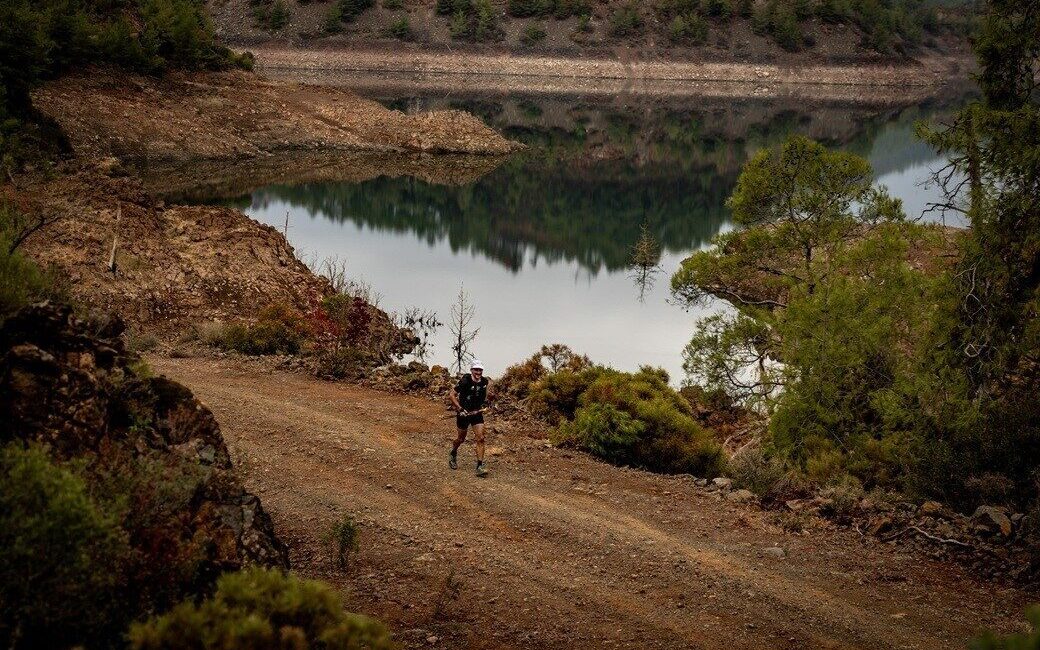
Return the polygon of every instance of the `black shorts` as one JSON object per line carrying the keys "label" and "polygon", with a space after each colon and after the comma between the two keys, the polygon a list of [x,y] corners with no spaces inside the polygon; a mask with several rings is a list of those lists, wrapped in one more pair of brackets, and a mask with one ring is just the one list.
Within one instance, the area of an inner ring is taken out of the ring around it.
{"label": "black shorts", "polygon": [[464,416],[462,415],[457,415],[457,429],[467,429],[469,426],[484,423],[483,413],[478,413]]}

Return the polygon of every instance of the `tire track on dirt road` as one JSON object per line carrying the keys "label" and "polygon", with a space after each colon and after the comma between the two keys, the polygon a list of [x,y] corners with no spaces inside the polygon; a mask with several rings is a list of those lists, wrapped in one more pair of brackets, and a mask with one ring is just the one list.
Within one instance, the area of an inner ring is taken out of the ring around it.
{"label": "tire track on dirt road", "polygon": [[[520,436],[490,436],[492,477],[483,481],[472,476],[468,459],[456,473],[447,469],[445,455],[453,427],[438,403],[268,370],[249,362],[224,359],[154,359],[154,368],[186,384],[215,414],[248,488],[260,494],[300,573],[330,581],[342,591],[349,607],[384,618],[407,646],[453,648],[958,648],[981,628],[1011,629],[1028,599],[1027,593],[974,582],[960,568],[909,554],[902,549],[819,524],[798,535],[785,533],[765,511],[724,501],[684,479],[607,466],[580,454],[548,448],[542,441]],[[363,526],[360,555],[348,572],[338,571],[321,536],[336,516],[349,511]],[[770,557],[763,549],[779,545],[788,551],[785,558]]]}

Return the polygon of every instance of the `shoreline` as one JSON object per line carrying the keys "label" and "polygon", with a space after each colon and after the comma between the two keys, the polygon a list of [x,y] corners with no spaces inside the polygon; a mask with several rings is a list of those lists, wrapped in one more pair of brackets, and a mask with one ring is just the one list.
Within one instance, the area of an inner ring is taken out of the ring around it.
{"label": "shoreline", "polygon": [[903,66],[891,64],[813,64],[802,66],[744,63],[621,60],[487,54],[454,54],[411,52],[389,52],[367,49],[326,49],[263,45],[249,49],[256,57],[259,71],[274,77],[299,79],[310,75],[316,83],[328,83],[319,77],[354,73],[405,77],[409,82],[450,87],[471,87],[534,92],[577,92],[595,94],[615,94],[619,92],[684,95],[715,94],[726,96],[799,94],[792,91],[812,90],[824,95],[857,97],[864,88],[888,89],[905,94],[907,88],[930,90],[969,82],[973,61],[959,57],[931,57]]}

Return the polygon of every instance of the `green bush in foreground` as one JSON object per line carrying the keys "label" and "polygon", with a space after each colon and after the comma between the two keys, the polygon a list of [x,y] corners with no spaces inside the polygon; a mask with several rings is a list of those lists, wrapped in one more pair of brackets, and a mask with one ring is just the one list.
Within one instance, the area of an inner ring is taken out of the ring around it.
{"label": "green bush in foreground", "polygon": [[1026,612],[1026,617],[1033,629],[1029,632],[1022,634],[1013,634],[1005,636],[998,636],[989,632],[974,640],[969,645],[970,650],[1040,650],[1040,606],[1034,605]]}
{"label": "green bush in foreground", "polygon": [[120,567],[129,552],[125,538],[116,521],[93,502],[82,479],[53,463],[44,450],[10,442],[0,449],[0,619],[0,644],[7,648],[67,647],[85,642],[96,642],[108,636],[120,617],[114,597],[120,584]]}
{"label": "green bush in foreground", "polygon": [[166,614],[132,626],[129,637],[134,650],[166,650],[196,648],[219,648],[223,650],[267,650],[314,647],[331,650],[388,649],[393,647],[388,631],[376,621],[360,615],[344,612],[339,598],[330,587],[320,582],[303,579],[274,570],[254,568],[220,577],[214,597],[199,603],[185,602]]}
{"label": "green bush in foreground", "polygon": [[577,372],[565,369],[546,375],[532,387],[530,401],[532,409],[559,424],[553,436],[557,444],[581,449],[612,463],[631,465],[662,473],[686,473],[715,476],[722,473],[725,463],[721,448],[694,419],[690,405],[682,396],[668,385],[668,375],[662,370],[645,367],[636,373],[626,373],[602,367],[593,367]]}

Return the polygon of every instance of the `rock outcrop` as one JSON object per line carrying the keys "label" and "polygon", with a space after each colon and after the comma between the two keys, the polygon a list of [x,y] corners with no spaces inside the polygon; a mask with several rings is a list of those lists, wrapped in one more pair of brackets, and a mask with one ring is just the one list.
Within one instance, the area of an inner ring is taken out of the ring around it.
{"label": "rock outcrop", "polygon": [[0,329],[0,439],[0,444],[15,439],[46,444],[55,458],[96,464],[120,467],[120,459],[146,457],[161,468],[189,469],[195,487],[184,510],[170,513],[170,521],[163,523],[165,533],[176,542],[198,550],[199,576],[213,576],[251,563],[288,568],[288,555],[259,499],[244,489],[235,472],[218,424],[211,413],[181,384],[134,369],[138,360],[125,351],[120,336],[124,325],[117,319],[90,324],[75,318],[70,307],[45,304],[28,307],[7,320]]}

